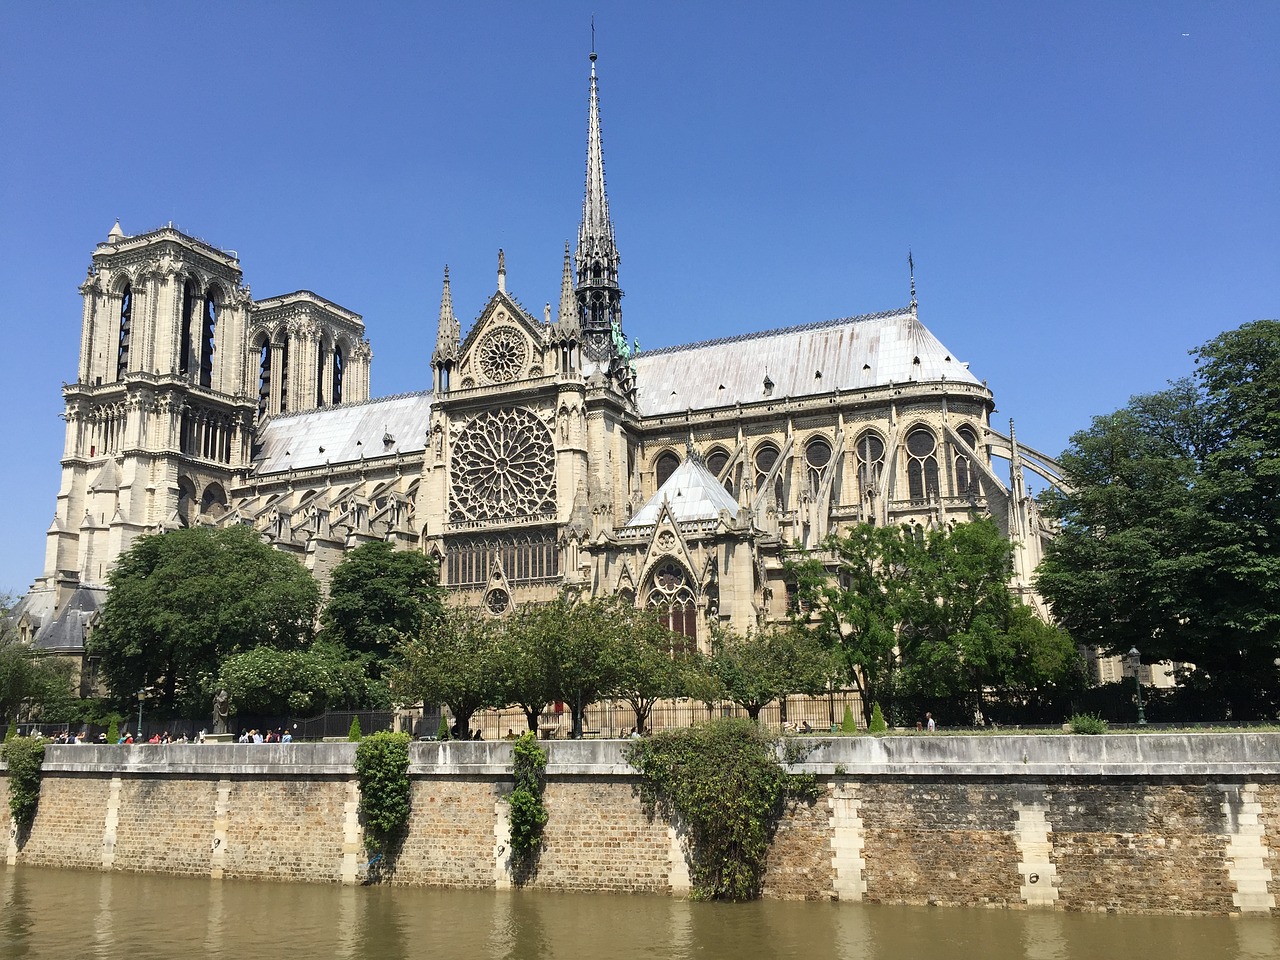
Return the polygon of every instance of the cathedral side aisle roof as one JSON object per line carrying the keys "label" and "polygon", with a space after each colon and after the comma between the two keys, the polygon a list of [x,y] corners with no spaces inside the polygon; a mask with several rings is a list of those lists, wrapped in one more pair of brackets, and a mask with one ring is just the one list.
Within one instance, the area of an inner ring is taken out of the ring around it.
{"label": "cathedral side aisle roof", "polygon": [[628,521],[627,528],[651,526],[657,522],[664,502],[668,504],[673,517],[678,523],[716,519],[722,510],[726,510],[732,515],[736,515],[741,507],[703,463],[696,457],[688,457],[677,468],[649,501]]}
{"label": "cathedral side aisle roof", "polygon": [[262,427],[258,435],[260,447],[254,459],[254,473],[260,475],[315,467],[399,454],[415,454],[425,450],[426,432],[433,396],[430,391],[397,395],[355,404],[337,406],[293,414],[275,416]]}
{"label": "cathedral side aisle roof", "polygon": [[[796,398],[842,390],[865,389],[899,383],[947,380],[977,385],[981,382],[938,341],[909,308],[642,352],[636,358],[639,409],[645,417],[757,402],[767,397]],[[770,380],[773,389],[766,391],[765,380]]]}

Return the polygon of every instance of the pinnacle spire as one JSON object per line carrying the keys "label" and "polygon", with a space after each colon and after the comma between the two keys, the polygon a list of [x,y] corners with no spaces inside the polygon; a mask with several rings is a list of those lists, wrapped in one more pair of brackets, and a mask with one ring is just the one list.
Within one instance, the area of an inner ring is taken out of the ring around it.
{"label": "pinnacle spire", "polygon": [[455,360],[460,343],[460,325],[454,313],[452,300],[448,265],[444,267],[443,287],[439,315],[437,340],[433,364],[438,364]]}
{"label": "pinnacle spire", "polygon": [[914,313],[917,307],[917,302],[912,251],[909,248],[908,260],[910,280],[910,310]]}
{"label": "pinnacle spire", "polygon": [[558,326],[563,333],[579,333],[579,313],[577,300],[574,289],[572,263],[569,242],[565,241],[565,246],[561,289],[557,320]]}

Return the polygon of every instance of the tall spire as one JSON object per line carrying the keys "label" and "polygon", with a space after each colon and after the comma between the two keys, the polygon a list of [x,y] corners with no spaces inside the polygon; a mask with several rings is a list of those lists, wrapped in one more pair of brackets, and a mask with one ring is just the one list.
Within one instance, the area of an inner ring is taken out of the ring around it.
{"label": "tall spire", "polygon": [[621,336],[621,291],[618,285],[619,255],[615,244],[613,224],[610,217],[606,192],[599,109],[598,84],[595,68],[596,55],[593,42],[591,62],[586,174],[583,208],[575,257],[576,275],[575,289],[584,336],[587,359],[598,362],[606,362],[616,356],[614,329]]}
{"label": "tall spire", "polygon": [[908,259],[910,280],[910,309],[913,314],[917,308],[916,288],[914,274],[914,267],[912,251],[909,249]]}
{"label": "tall spire", "polygon": [[455,316],[452,301],[448,265],[444,269],[443,287],[439,315],[437,340],[432,362],[434,367],[450,364],[457,359],[457,355],[460,344],[460,324]]}

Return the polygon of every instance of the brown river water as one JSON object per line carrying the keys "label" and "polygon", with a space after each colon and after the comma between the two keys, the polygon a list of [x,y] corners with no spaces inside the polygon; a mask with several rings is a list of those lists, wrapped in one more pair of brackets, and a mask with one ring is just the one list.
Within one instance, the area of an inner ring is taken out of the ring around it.
{"label": "brown river water", "polygon": [[863,960],[1081,960],[1099,958],[1179,960],[1280,959],[1280,919],[1123,916],[1006,910],[896,907],[871,904],[760,902],[741,905],[692,903],[663,897],[555,893],[542,891],[478,892],[397,887],[350,887],[227,881],[0,866],[0,960],[47,958],[54,960],[126,960],[218,958],[245,960],[349,958],[353,960],[533,958],[696,958],[700,960],[747,960],[751,958],[859,958]]}

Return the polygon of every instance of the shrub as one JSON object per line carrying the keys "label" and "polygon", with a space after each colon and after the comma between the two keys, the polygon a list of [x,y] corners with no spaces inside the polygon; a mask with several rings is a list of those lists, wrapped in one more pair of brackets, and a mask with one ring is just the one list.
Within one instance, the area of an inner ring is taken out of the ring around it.
{"label": "shrub", "polygon": [[113,714],[109,717],[106,736],[107,743],[113,745],[117,743],[120,737],[119,730],[119,720],[117,715]]}
{"label": "shrub", "polygon": [[767,853],[787,796],[816,799],[816,780],[811,776],[789,775],[777,759],[777,743],[751,721],[739,718],[725,718],[691,728],[666,731],[628,745],[627,759],[642,775],[642,794],[650,810],[662,808],[668,816],[680,819],[688,829],[693,859],[691,875],[694,899],[749,900],[759,896]]}
{"label": "shrub", "polygon": [[442,741],[447,741],[451,739],[450,727],[447,718],[442,715],[439,724],[437,731],[437,740]]}
{"label": "shrub", "polygon": [[378,732],[360,740],[356,753],[355,767],[361,794],[359,810],[365,825],[365,846],[371,855],[388,855],[407,821],[410,809],[410,783],[408,775],[410,737],[405,733]]}
{"label": "shrub", "polygon": [[855,718],[850,706],[846,703],[844,708],[844,712],[841,727],[842,732],[849,734],[857,733],[857,726]]}
{"label": "shrub", "polygon": [[513,745],[513,773],[515,785],[509,797],[511,846],[516,855],[527,859],[535,851],[541,840],[542,831],[548,817],[542,798],[545,781],[546,754],[537,744],[534,734],[529,732],[516,739]]}
{"label": "shrub", "polygon": [[8,769],[10,811],[13,819],[20,830],[26,830],[32,823],[38,806],[45,744],[45,740],[37,737],[23,738],[16,736],[5,741],[0,753]]}
{"label": "shrub", "polygon": [[4,743],[7,743],[17,737],[18,733],[16,722],[11,719],[7,727],[4,737]]}
{"label": "shrub", "polygon": [[868,732],[873,733],[882,733],[887,731],[888,727],[879,704],[875,703],[873,707],[872,715],[868,727]]}
{"label": "shrub", "polygon": [[1107,733],[1108,722],[1096,715],[1079,713],[1072,716],[1068,722],[1071,732],[1076,734],[1095,735]]}
{"label": "shrub", "polygon": [[353,717],[348,734],[348,741],[353,742],[357,742],[361,741],[363,736],[361,726],[358,717]]}

